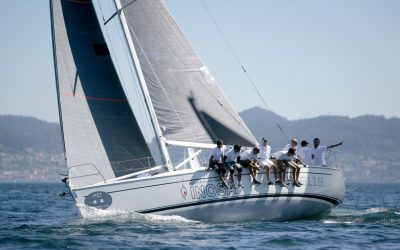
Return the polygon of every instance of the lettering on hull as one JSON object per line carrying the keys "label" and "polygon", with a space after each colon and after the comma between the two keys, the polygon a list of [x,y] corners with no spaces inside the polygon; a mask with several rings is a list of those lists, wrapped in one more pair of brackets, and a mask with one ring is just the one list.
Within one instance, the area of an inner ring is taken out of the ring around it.
{"label": "lettering on hull", "polygon": [[199,181],[195,184],[191,185],[188,187],[184,185],[181,186],[180,192],[183,199],[191,198],[193,200],[213,198],[217,197],[230,196],[234,196],[238,195],[238,190],[234,188],[226,188],[218,181],[210,180],[206,180],[208,181]]}
{"label": "lettering on hull", "polygon": [[[188,199],[197,200],[213,198],[222,197],[227,197],[238,196],[242,189],[234,188],[225,188],[222,183],[218,180],[201,180],[195,183],[188,186],[182,183],[180,190],[181,197],[186,200]],[[309,186],[310,187],[324,187],[324,177],[307,176],[309,177],[300,177],[299,179],[304,185],[303,187]],[[268,193],[267,190],[260,191],[256,190],[252,190],[251,193]],[[289,190],[295,189],[297,188],[290,185]],[[273,195],[273,193],[270,194]]]}
{"label": "lettering on hull", "polygon": [[317,177],[309,176],[307,177],[301,177],[299,178],[302,183],[308,186],[316,186],[323,187],[324,185],[324,178],[322,177]]}
{"label": "lettering on hull", "polygon": [[112,199],[111,195],[105,192],[101,191],[99,191],[91,193],[85,197],[85,201],[84,202],[86,206],[94,207],[98,209],[107,209],[112,203]]}

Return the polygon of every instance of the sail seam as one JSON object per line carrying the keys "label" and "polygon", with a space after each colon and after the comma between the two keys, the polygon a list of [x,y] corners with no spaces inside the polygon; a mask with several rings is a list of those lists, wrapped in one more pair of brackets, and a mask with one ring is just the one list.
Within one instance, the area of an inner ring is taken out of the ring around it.
{"label": "sail seam", "polygon": [[101,101],[118,102],[128,102],[128,100],[126,99],[115,99],[109,98],[97,97],[91,96],[75,95],[72,93],[62,92],[60,93],[64,96],[76,97],[81,99],[92,100]]}

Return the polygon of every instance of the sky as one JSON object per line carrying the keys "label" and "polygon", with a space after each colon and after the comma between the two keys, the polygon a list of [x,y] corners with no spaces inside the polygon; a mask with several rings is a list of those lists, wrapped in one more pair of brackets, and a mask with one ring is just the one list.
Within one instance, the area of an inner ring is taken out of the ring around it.
{"label": "sky", "polygon": [[[237,111],[241,111],[256,106],[264,107],[291,120],[328,115],[336,115],[354,117],[367,114],[382,115],[389,118],[400,116],[400,1],[394,0],[273,0],[164,0],[183,31]],[[0,2],[0,115],[8,114],[30,116],[52,122],[58,121],[48,0],[14,0]],[[242,70],[243,65],[266,102],[265,107]],[[222,37],[208,13],[207,8],[222,32]]]}

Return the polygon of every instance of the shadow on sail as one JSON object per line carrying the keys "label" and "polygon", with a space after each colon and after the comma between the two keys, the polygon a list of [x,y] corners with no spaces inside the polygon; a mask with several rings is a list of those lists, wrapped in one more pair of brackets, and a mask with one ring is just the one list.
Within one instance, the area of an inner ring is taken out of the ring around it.
{"label": "shadow on sail", "polygon": [[226,126],[211,115],[204,111],[198,110],[196,106],[196,102],[194,97],[189,97],[188,100],[190,104],[198,118],[210,137],[215,143],[219,139],[223,139],[224,143],[228,145],[232,145],[237,144],[249,146],[253,145],[253,142],[246,139],[241,136],[237,133]]}

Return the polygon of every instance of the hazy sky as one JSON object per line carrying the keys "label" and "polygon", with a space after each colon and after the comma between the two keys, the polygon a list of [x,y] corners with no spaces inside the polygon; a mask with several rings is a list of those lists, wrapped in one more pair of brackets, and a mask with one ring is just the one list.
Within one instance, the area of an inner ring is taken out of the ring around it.
{"label": "hazy sky", "polygon": [[[242,63],[259,89],[271,110],[290,119],[306,118],[329,114],[334,115],[355,116],[370,114],[400,117],[400,1],[378,0],[296,0],[289,1],[281,0],[203,0],[212,14]],[[37,117],[49,121],[58,121],[51,38],[48,0],[15,0],[0,2],[0,114],[14,114]],[[167,5],[187,37],[218,82],[224,92],[238,111],[262,104],[243,72],[199,0],[166,0]]]}

